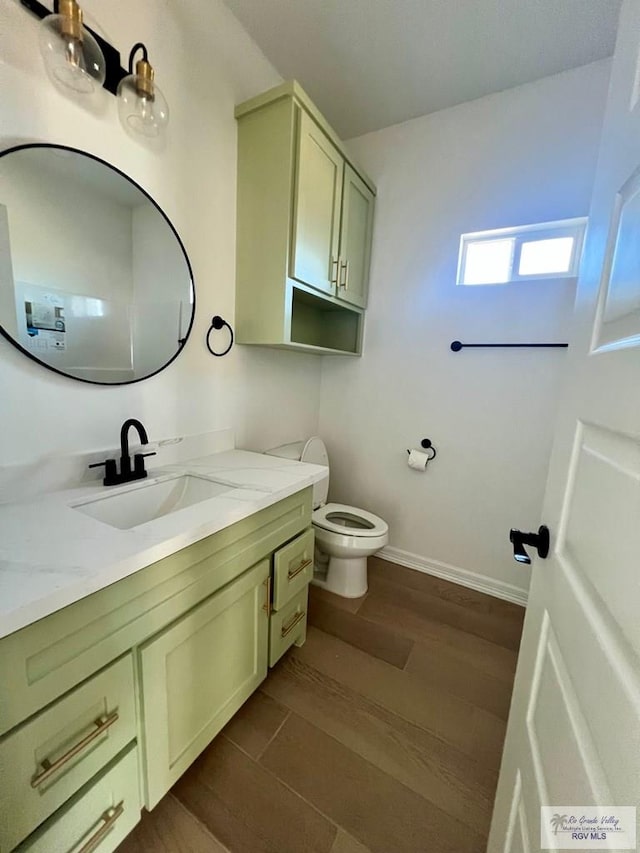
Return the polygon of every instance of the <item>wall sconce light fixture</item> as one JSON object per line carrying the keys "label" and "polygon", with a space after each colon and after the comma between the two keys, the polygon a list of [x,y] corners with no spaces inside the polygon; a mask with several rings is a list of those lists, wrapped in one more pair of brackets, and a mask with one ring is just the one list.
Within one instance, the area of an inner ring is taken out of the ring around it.
{"label": "wall sconce light fixture", "polygon": [[[156,83],[154,70],[148,60],[147,49],[143,43],[137,43],[131,50],[129,58],[129,74],[120,81],[117,92],[120,119],[125,129],[146,137],[158,137],[169,120],[169,109],[165,98]],[[142,51],[142,58],[135,63],[135,73],[133,63],[137,51]]]}
{"label": "wall sconce light fixture", "polygon": [[[127,131],[147,138],[160,136],[169,121],[169,109],[166,99],[155,82],[154,70],[148,60],[147,50],[143,42],[136,43],[130,53],[128,70],[122,69],[120,52],[94,30],[84,26],[82,10],[76,0],[55,0],[53,13],[37,0],[20,0],[21,4],[42,21],[40,28],[40,48],[48,73],[54,82],[78,93],[89,94],[102,87],[118,97],[118,109],[121,121]],[[142,51],[142,58],[133,65],[137,51]]]}
{"label": "wall sconce light fixture", "polygon": [[90,93],[104,84],[106,73],[104,56],[96,40],[83,25],[83,13],[76,0],[59,0],[59,14],[50,14],[44,17],[40,25],[39,39],[41,53],[48,73],[55,82],[81,93]]}

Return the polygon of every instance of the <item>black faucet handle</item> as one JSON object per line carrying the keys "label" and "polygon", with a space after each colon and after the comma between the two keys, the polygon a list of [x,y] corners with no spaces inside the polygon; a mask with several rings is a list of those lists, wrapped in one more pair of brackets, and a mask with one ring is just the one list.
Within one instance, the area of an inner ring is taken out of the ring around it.
{"label": "black faucet handle", "polygon": [[103,482],[105,486],[118,484],[117,464],[115,459],[111,458],[102,462],[90,464],[88,467],[91,469],[105,466],[105,476]]}
{"label": "black faucet handle", "polygon": [[157,455],[155,451],[151,452],[145,453],[138,453],[134,454],[134,474],[139,478],[143,478],[147,476],[147,473],[145,469],[144,460],[145,458]]}

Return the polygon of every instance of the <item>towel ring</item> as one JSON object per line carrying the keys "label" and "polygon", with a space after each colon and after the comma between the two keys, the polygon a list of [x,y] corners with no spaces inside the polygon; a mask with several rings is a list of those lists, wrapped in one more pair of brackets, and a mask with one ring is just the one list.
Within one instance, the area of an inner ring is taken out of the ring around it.
{"label": "towel ring", "polygon": [[[216,315],[212,319],[211,325],[206,336],[206,346],[211,354],[216,357],[221,357],[227,354],[231,349],[234,343],[234,333],[229,323],[220,316]],[[225,327],[228,328],[230,337],[229,343],[226,349],[220,353],[213,350],[210,341],[210,336],[213,330],[220,330]]]}

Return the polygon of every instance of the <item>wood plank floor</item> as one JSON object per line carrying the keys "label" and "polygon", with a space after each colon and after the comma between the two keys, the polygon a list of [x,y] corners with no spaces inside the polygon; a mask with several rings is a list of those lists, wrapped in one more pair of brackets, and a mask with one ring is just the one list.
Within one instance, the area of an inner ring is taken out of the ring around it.
{"label": "wood plank floor", "polygon": [[142,822],[117,853],[381,853],[483,853],[485,849],[524,615],[523,608],[372,557],[369,562],[369,593],[360,600],[345,600],[311,586],[307,644],[286,654],[259,689],[151,814],[144,813]]}

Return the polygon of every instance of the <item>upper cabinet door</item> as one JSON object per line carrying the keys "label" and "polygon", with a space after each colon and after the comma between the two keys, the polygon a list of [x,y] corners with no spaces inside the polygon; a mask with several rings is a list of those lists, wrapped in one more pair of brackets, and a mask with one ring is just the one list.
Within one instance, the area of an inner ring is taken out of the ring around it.
{"label": "upper cabinet door", "polygon": [[349,165],[345,163],[344,172],[343,203],[340,242],[340,259],[337,295],[342,299],[362,308],[366,307],[373,223],[374,195]]}
{"label": "upper cabinet door", "polygon": [[291,277],[324,292],[335,295],[337,286],[341,199],[344,163],[342,156],[311,118],[303,112],[300,119],[298,147],[298,157],[292,242]]}

